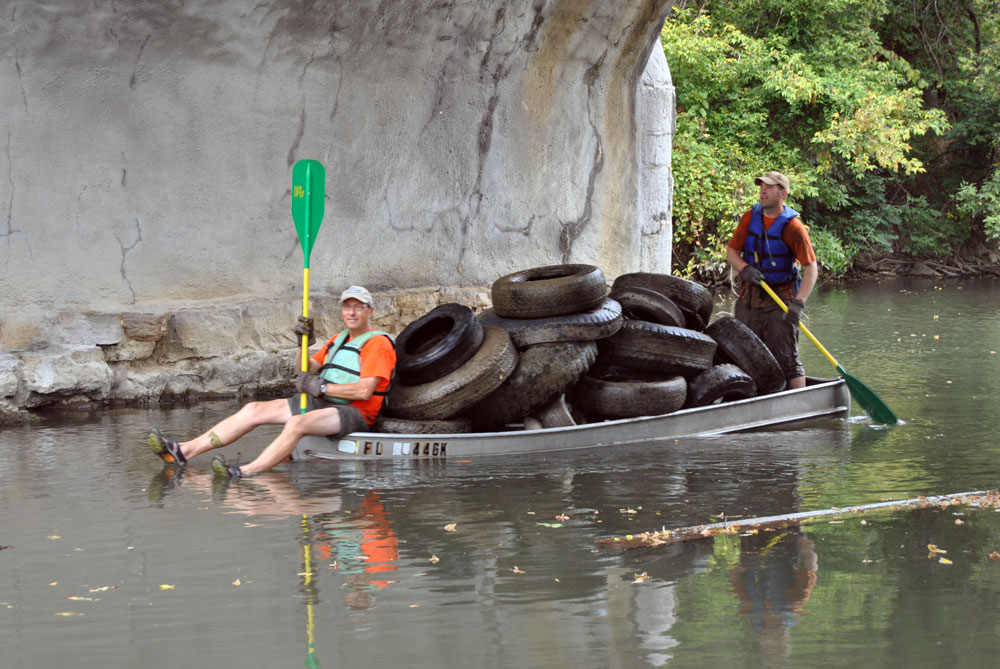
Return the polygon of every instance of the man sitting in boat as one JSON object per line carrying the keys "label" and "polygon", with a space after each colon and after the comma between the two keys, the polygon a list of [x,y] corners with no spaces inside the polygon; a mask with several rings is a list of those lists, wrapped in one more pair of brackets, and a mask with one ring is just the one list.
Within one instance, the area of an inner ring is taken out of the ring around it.
{"label": "man sitting in boat", "polygon": [[[157,455],[170,464],[181,465],[204,452],[231,444],[260,425],[279,424],[284,426],[278,437],[267,446],[255,460],[242,466],[231,464],[218,454],[213,458],[212,467],[216,475],[228,478],[246,476],[264,471],[287,459],[301,438],[308,435],[326,436],[336,439],[374,424],[388,391],[396,361],[393,339],[388,333],[371,328],[370,320],[374,310],[372,297],[368,289],[352,285],[340,295],[341,314],[346,329],[329,339],[323,347],[309,359],[309,372],[300,372],[296,380],[296,389],[307,396],[307,413],[301,413],[299,394],[291,398],[250,403],[203,434],[189,441],[178,442],[168,438],[155,428],[149,434],[148,443]],[[314,342],[312,320],[300,317],[295,330],[297,336],[307,336],[310,344]],[[297,354],[297,365],[302,364],[301,346]]]}

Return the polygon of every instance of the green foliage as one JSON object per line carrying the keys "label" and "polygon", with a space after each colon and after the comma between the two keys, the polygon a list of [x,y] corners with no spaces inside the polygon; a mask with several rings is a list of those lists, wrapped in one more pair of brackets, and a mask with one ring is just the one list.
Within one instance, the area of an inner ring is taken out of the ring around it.
{"label": "green foliage", "polygon": [[853,254],[846,249],[838,238],[828,231],[820,228],[810,228],[810,236],[817,258],[825,269],[832,275],[840,275],[850,267]]}
{"label": "green foliage", "polygon": [[1000,172],[994,171],[990,178],[979,189],[973,184],[963,183],[956,197],[959,203],[958,211],[967,226],[974,227],[978,224],[982,225],[987,239],[994,240],[1000,240]]}
{"label": "green foliage", "polygon": [[[947,110],[933,104],[936,82],[892,48],[894,43],[876,30],[883,22],[903,22],[902,0],[754,0],[676,4],[660,34],[677,92],[677,127],[673,163],[675,182],[674,217],[676,267],[689,272],[696,265],[718,262],[740,214],[757,200],[752,178],[771,168],[786,172],[792,183],[789,204],[800,210],[807,224],[814,226],[814,239],[824,265],[835,274],[846,270],[856,252],[946,253],[972,232],[969,220],[986,220],[990,197],[977,195],[977,213],[965,209],[965,221],[949,215],[951,208],[926,197],[927,167],[937,157],[925,148],[939,145],[950,127]],[[996,93],[999,56],[993,43],[975,59],[953,58],[956,72],[964,67],[968,79],[983,78],[978,86]],[[961,126],[973,137],[993,137],[1000,134],[1000,105],[978,104],[977,127]],[[995,29],[998,20],[981,21],[982,36]]]}
{"label": "green foliage", "polygon": [[903,211],[904,222],[900,235],[907,241],[906,245],[915,256],[945,255],[966,238],[969,231],[967,227],[962,225],[949,214],[943,216],[930,205],[926,197],[916,196],[908,199]]}

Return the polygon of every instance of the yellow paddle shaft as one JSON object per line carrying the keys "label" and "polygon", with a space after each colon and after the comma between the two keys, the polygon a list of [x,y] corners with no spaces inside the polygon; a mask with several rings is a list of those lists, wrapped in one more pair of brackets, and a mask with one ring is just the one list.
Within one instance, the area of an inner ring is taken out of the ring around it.
{"label": "yellow paddle shaft", "polygon": [[[304,278],[303,283],[304,287],[303,302],[303,318],[309,318],[309,269],[308,264],[304,268]],[[308,339],[308,335],[303,333],[301,344],[301,371],[305,372],[309,372]],[[300,409],[303,414],[307,412],[307,394],[302,391],[300,399]]]}
{"label": "yellow paddle shaft", "polygon": [[[823,345],[818,341],[803,323],[800,320],[798,324],[800,328],[820,351],[830,362],[833,366],[839,368],[839,364]],[[788,311],[788,307],[778,296],[766,282],[761,280],[760,285],[786,313]]]}

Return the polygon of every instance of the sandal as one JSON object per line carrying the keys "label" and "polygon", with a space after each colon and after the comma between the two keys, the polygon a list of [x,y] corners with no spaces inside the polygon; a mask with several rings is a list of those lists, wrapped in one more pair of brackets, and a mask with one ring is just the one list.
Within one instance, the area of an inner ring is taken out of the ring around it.
{"label": "sandal", "polygon": [[155,454],[168,464],[185,465],[186,459],[178,442],[167,438],[162,433],[158,428],[153,428],[148,435],[147,442]]}

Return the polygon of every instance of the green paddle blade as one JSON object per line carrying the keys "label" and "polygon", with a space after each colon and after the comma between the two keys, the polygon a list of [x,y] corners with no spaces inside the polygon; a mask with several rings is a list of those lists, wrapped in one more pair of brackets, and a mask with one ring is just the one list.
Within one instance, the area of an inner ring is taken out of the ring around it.
{"label": "green paddle blade", "polygon": [[841,365],[837,365],[837,369],[845,380],[852,396],[869,416],[876,422],[888,424],[896,424],[900,421],[895,414],[881,399],[875,392],[860,380],[846,372]]}
{"label": "green paddle blade", "polygon": [[322,164],[316,160],[304,159],[295,163],[292,175],[292,191],[291,210],[293,219],[304,254],[305,267],[309,268],[309,257],[324,215],[325,191],[325,170]]}

